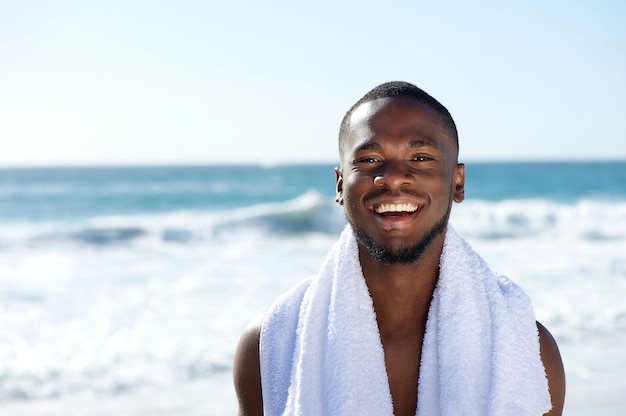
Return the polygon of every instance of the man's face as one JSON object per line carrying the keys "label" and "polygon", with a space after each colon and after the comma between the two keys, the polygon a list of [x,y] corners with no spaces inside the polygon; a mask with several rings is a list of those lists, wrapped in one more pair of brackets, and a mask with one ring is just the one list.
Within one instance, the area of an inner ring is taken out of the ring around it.
{"label": "man's face", "polygon": [[450,211],[452,201],[461,202],[464,196],[464,166],[457,163],[458,151],[439,114],[428,106],[416,100],[407,97],[380,98],[360,105],[351,115],[349,133],[345,139],[341,159],[341,170],[337,170],[337,202],[344,206],[345,213],[361,245],[365,247],[373,258],[384,263],[407,263],[416,261],[432,240],[445,230]]}

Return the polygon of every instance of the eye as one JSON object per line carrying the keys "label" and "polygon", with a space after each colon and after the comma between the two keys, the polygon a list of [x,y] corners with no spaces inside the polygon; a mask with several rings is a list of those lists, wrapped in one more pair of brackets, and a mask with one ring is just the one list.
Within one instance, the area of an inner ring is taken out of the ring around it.
{"label": "eye", "polygon": [[379,158],[372,156],[366,156],[368,157],[363,157],[356,160],[355,162],[358,163],[369,164],[379,162],[380,160]]}
{"label": "eye", "polygon": [[430,157],[425,155],[417,155],[413,157],[412,156],[411,161],[419,161],[417,162],[429,161],[434,160]]}

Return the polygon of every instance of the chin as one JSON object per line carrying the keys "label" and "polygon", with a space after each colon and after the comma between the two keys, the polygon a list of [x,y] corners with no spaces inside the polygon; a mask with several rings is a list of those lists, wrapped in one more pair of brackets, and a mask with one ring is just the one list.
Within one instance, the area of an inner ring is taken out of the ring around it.
{"label": "chin", "polygon": [[354,235],[357,240],[368,252],[373,259],[378,262],[386,265],[401,264],[409,264],[418,262],[422,256],[432,244],[434,240],[445,232],[449,217],[450,209],[443,215],[437,223],[428,231],[424,237],[416,241],[412,244],[379,244],[369,235],[351,221],[350,222]]}

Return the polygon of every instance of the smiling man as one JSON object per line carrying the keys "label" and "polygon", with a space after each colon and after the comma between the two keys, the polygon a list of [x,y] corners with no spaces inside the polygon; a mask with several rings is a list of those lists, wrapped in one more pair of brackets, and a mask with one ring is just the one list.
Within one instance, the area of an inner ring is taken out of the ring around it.
{"label": "smiling man", "polygon": [[445,107],[419,88],[401,81],[377,86],[357,102],[345,115],[339,134],[340,167],[336,169],[337,202],[344,207],[348,224],[315,277],[304,281],[282,297],[243,334],[235,356],[234,375],[241,415],[497,415],[561,415],[565,389],[563,367],[557,345],[547,330],[536,321],[528,297],[512,281],[491,271],[477,253],[447,224],[453,204],[464,200],[465,168],[458,161],[458,138],[454,121]]}

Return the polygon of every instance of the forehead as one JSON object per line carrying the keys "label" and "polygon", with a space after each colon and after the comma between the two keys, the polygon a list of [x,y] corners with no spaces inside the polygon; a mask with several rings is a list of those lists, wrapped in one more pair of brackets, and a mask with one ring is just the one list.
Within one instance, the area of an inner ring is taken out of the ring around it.
{"label": "forehead", "polygon": [[355,109],[350,117],[348,138],[350,142],[359,141],[366,138],[388,135],[413,135],[434,140],[446,138],[452,140],[449,130],[446,125],[441,114],[427,104],[410,97],[386,97],[363,103]]}

